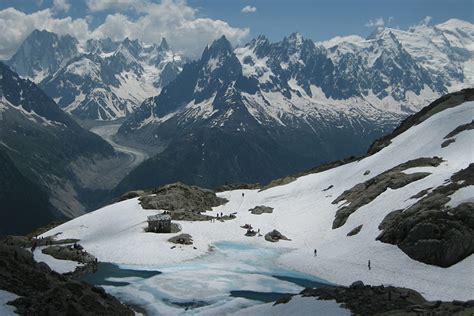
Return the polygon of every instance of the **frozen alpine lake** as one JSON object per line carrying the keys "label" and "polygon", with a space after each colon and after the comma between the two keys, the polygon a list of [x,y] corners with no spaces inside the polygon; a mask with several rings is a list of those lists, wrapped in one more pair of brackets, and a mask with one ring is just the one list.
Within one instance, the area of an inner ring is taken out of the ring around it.
{"label": "frozen alpine lake", "polygon": [[[147,266],[100,264],[97,273],[85,276],[84,280],[90,283],[104,287],[106,291],[128,304],[138,307],[150,315],[184,314],[188,315],[231,314],[247,308],[271,302],[280,297],[290,294],[297,294],[306,287],[316,287],[330,283],[313,276],[279,268],[273,264],[274,259],[286,249],[278,250],[228,242],[222,242],[217,244],[208,255],[180,264],[168,266]],[[347,314],[346,310],[334,306],[343,315]],[[320,303],[313,298],[314,303]],[[329,302],[319,302],[324,304]]]}

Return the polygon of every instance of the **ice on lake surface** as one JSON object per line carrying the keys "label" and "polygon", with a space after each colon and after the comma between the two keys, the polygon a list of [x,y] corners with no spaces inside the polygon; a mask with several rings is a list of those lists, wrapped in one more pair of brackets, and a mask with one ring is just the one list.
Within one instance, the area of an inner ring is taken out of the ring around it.
{"label": "ice on lake surface", "polygon": [[118,266],[106,263],[101,263],[97,272],[84,277],[85,281],[93,284],[102,286],[111,294],[128,304],[142,308],[150,315],[166,315],[173,314],[198,315],[232,313],[247,307],[272,301],[284,295],[299,293],[305,287],[317,287],[328,282],[313,276],[279,268],[273,262],[282,250],[263,248],[236,243],[222,242],[217,243],[209,255],[195,260],[176,265],[155,267],[151,266],[136,266],[124,265]]}

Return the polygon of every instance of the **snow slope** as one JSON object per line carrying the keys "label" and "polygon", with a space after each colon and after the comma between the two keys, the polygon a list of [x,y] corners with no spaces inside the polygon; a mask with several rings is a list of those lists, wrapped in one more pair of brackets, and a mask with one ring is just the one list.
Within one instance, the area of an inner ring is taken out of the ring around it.
{"label": "snow slope", "polygon": [[[456,136],[456,141],[445,148],[441,147],[443,137],[460,125],[471,122],[474,117],[474,102],[466,102],[456,107],[444,110],[392,139],[392,143],[377,153],[361,160],[319,173],[301,177],[291,183],[263,191],[251,190],[238,190],[219,193],[221,197],[227,198],[229,202],[214,209],[210,214],[237,212],[237,219],[224,222],[180,222],[184,232],[193,235],[195,249],[188,247],[171,249],[167,240],[171,235],[143,233],[147,216],[160,211],[142,210],[136,198],[108,206],[70,221],[47,232],[44,236],[62,232],[62,238],[79,238],[83,246],[101,261],[125,264],[157,267],[180,263],[208,254],[208,246],[221,241],[237,242],[278,249],[291,247],[278,258],[276,263],[287,268],[311,274],[334,283],[347,285],[359,279],[369,284],[389,284],[412,288],[421,292],[427,299],[460,300],[472,299],[474,279],[472,273],[474,255],[448,268],[442,268],[421,263],[411,259],[395,246],[374,240],[380,232],[377,226],[389,212],[410,206],[418,200],[410,197],[422,190],[441,185],[454,173],[466,167],[474,161],[473,148],[474,130],[464,131]],[[345,202],[335,205],[330,203],[343,192],[362,182],[402,163],[416,158],[439,156],[445,161],[437,167],[416,168],[433,174],[395,190],[388,189],[373,201],[359,209],[349,217],[345,225],[337,229],[331,229],[336,210]],[[269,243],[262,237],[244,237],[245,230],[238,226],[248,223],[263,233],[276,229],[292,240]],[[272,206],[274,210],[272,214],[252,215],[247,210],[258,205]],[[363,223],[361,233],[351,237],[345,236],[349,231]],[[462,191],[456,195],[456,204],[471,197]],[[372,270],[368,271],[366,262],[370,259],[372,263]],[[313,251],[317,247],[318,257],[313,257]],[[365,170],[370,170],[370,175],[364,175]],[[332,184],[332,189],[322,191]]]}

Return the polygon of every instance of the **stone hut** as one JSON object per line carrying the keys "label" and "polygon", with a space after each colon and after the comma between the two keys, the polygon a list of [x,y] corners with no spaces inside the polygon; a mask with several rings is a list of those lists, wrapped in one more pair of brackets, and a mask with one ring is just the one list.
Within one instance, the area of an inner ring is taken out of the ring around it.
{"label": "stone hut", "polygon": [[156,215],[148,216],[147,220],[148,222],[148,230],[149,232],[162,233],[171,233],[171,216],[166,214],[158,214]]}

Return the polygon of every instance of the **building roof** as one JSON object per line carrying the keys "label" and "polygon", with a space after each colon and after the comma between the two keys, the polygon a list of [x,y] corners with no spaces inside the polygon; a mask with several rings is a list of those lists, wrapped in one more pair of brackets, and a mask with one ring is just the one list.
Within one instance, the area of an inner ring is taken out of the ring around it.
{"label": "building roof", "polygon": [[171,220],[171,216],[169,215],[161,214],[157,214],[155,215],[149,216],[147,217],[147,221],[169,221]]}

